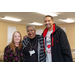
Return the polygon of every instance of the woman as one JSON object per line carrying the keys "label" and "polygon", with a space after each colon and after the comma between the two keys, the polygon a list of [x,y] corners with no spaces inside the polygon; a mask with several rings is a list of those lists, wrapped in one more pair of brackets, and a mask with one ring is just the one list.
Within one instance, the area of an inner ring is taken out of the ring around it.
{"label": "woman", "polygon": [[24,60],[23,57],[24,57],[23,54],[22,50],[23,50],[22,44],[22,40],[21,42],[22,38],[21,33],[19,31],[15,31],[13,34],[12,38],[12,42],[7,46],[6,47],[4,50],[4,62],[20,62]]}
{"label": "woman", "polygon": [[30,25],[29,24],[26,28],[28,36],[29,37],[25,38],[22,42],[23,46],[24,60],[26,62],[45,62],[46,60],[46,59],[45,56],[46,58],[44,50],[43,38],[42,34],[40,37],[40,35],[36,35],[36,31],[34,26]]}

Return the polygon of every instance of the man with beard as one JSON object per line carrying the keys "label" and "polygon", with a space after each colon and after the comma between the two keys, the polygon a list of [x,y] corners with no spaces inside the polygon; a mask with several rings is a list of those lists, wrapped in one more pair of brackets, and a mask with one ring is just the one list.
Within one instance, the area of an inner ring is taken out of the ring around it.
{"label": "man with beard", "polygon": [[59,27],[54,23],[53,18],[52,16],[48,15],[44,17],[44,23],[46,27],[42,35],[43,35],[44,39],[44,47],[45,45],[44,50],[46,53],[46,62],[72,62],[73,61],[72,58],[70,46],[65,32]]}

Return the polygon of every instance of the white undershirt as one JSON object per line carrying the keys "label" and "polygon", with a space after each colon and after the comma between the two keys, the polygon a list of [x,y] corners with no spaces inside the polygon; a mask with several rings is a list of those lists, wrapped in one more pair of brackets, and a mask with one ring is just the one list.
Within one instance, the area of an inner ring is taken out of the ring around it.
{"label": "white undershirt", "polygon": [[48,31],[46,37],[46,62],[52,62],[51,49],[51,33],[54,31],[52,30],[53,31]]}

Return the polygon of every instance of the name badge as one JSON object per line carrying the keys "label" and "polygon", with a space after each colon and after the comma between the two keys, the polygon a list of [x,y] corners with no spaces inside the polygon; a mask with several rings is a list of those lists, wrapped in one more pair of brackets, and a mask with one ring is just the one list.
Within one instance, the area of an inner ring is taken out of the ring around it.
{"label": "name badge", "polygon": [[33,51],[29,51],[31,57],[35,52],[35,50],[31,50]]}

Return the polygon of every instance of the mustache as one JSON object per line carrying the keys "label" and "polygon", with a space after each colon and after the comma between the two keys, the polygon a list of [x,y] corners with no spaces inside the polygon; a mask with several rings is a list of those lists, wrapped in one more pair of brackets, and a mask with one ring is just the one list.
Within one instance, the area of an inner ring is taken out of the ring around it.
{"label": "mustache", "polygon": [[49,24],[44,24],[47,25],[51,25]]}

